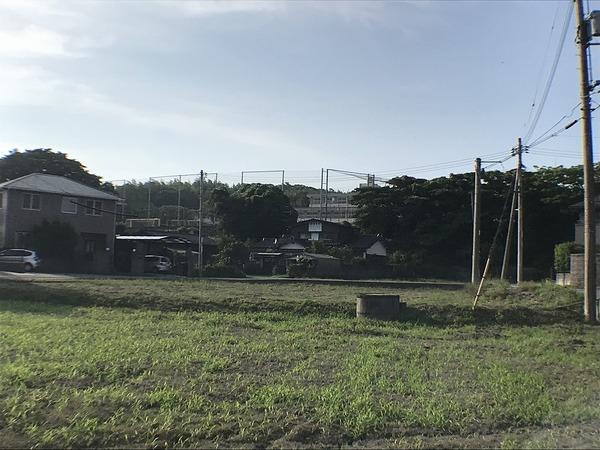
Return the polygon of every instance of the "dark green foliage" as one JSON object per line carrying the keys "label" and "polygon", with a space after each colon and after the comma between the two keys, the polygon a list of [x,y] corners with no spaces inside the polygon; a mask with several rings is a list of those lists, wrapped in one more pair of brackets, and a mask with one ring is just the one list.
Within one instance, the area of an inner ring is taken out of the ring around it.
{"label": "dark green foliage", "polygon": [[312,241],[310,246],[305,250],[309,253],[320,254],[328,254],[329,249],[328,245],[321,241]]}
{"label": "dark green foliage", "polygon": [[318,193],[320,191],[317,189],[309,186],[301,185],[293,185],[286,183],[283,187],[283,191],[290,200],[291,205],[295,208],[302,207],[308,207],[310,202],[308,194],[314,193]]}
{"label": "dark green foliage", "polygon": [[327,254],[340,259],[344,263],[348,264],[352,262],[354,256],[352,248],[348,246],[338,246],[336,247],[332,247],[328,250]]}
{"label": "dark green foliage", "polygon": [[225,266],[233,266],[241,268],[248,260],[249,254],[249,249],[246,244],[230,236],[225,236],[221,238],[219,246],[219,251],[216,257],[216,263]]}
{"label": "dark green foliage", "polygon": [[[393,264],[416,276],[427,276],[467,278],[469,274],[472,242],[472,207],[473,173],[467,173],[427,180],[403,176],[390,181],[392,185],[379,188],[362,188],[357,191],[353,201],[359,206],[357,223],[363,231],[372,234],[381,234],[392,241],[393,250],[399,251]],[[541,168],[524,174],[525,228],[526,247],[525,264],[529,272],[536,277],[546,277],[550,275],[553,262],[553,248],[557,243],[573,239],[575,225],[579,211],[572,206],[583,199],[582,170],[580,166],[568,168],[561,167]],[[492,171],[483,173],[482,198],[482,221],[481,236],[483,265],[498,225],[505,200],[514,179],[514,171],[506,172]],[[500,244],[493,260],[493,272],[498,272],[502,257],[502,250],[509,218],[506,214],[500,236]]]}
{"label": "dark green foliage", "polygon": [[208,265],[204,267],[203,275],[207,277],[237,278],[244,278],[246,275],[238,266],[234,265],[229,265],[218,263],[212,265]]}
{"label": "dark green foliage", "polygon": [[66,260],[72,258],[78,239],[77,234],[73,227],[67,223],[57,221],[49,222],[45,219],[41,225],[35,226],[29,236],[29,240],[28,245],[40,254],[44,258],[58,258]]}
{"label": "dark green foliage", "polygon": [[564,243],[557,244],[554,248],[554,267],[557,272],[570,272],[570,255],[573,253],[583,253],[583,246],[574,242],[562,242]]}
{"label": "dark green foliage", "polygon": [[232,193],[223,189],[215,189],[211,198],[214,202],[216,215],[220,218],[223,231],[243,241],[249,238],[278,237],[288,232],[289,226],[296,222],[297,213],[292,207],[288,198],[279,187],[261,184],[248,184],[240,186]]}
{"label": "dark green foliage", "polygon": [[304,257],[301,257],[292,263],[288,265],[287,269],[287,273],[289,277],[294,278],[304,278],[309,276],[313,265],[312,260]]}
{"label": "dark green foliage", "polygon": [[[198,216],[200,193],[200,182],[198,177],[194,182],[174,180],[166,182],[162,181],[140,182],[133,180],[115,188],[120,197],[126,200],[128,214],[133,216],[144,217],[148,216],[148,198],[150,190],[150,217],[159,217],[165,222],[179,218],[183,220],[196,220]],[[203,187],[203,206],[204,216],[210,218],[214,217],[214,206],[212,200],[212,191],[217,188],[227,190],[228,188],[225,184],[205,179]],[[179,203],[179,216],[178,213],[178,201]]]}
{"label": "dark green foliage", "polygon": [[55,152],[50,149],[35,149],[22,152],[15,150],[0,159],[0,182],[15,179],[33,173],[43,173],[62,176],[95,188],[107,188],[112,191],[112,185],[101,183],[101,178],[93,174],[89,173],[85,166],[78,161],[70,158],[65,153],[59,152]]}

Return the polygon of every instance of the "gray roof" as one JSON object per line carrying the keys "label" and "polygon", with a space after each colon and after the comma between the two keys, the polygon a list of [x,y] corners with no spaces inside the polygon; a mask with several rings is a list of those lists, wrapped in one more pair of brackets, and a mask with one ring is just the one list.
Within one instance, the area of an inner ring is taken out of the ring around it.
{"label": "gray roof", "polygon": [[85,185],[67,178],[55,175],[45,174],[33,173],[16,179],[0,183],[0,189],[11,189],[47,193],[75,196],[80,197],[95,198],[108,200],[119,201],[121,198]]}
{"label": "gray roof", "polygon": [[386,243],[384,239],[377,236],[371,235],[363,235],[353,243],[352,242],[352,247],[359,250],[366,250],[368,249],[377,242],[381,242],[384,247],[386,247]]}

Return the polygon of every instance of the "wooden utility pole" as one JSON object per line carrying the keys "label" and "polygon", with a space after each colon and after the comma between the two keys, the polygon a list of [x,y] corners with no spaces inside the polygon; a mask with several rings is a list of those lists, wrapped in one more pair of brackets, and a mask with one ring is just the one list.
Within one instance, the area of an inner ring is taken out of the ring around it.
{"label": "wooden utility pole", "polygon": [[328,203],[329,183],[329,169],[326,169],[325,176],[325,218],[324,220],[328,221]]}
{"label": "wooden utility pole", "polygon": [[575,10],[577,30],[577,43],[579,50],[580,94],[582,117],[582,131],[584,182],[584,315],[587,322],[593,323],[597,322],[596,287],[596,254],[595,247],[596,243],[595,216],[595,204],[593,162],[592,129],[590,107],[590,89],[588,59],[588,46],[590,38],[586,21],[584,17],[583,0],[575,0]]}
{"label": "wooden utility pole", "polygon": [[179,175],[178,186],[177,190],[178,194],[177,216],[177,227],[182,226],[180,225],[181,207],[181,185],[182,179],[181,175]]}
{"label": "wooden utility pole", "polygon": [[517,205],[518,211],[517,220],[518,224],[517,239],[517,274],[516,278],[517,284],[521,284],[524,280],[524,255],[523,251],[524,243],[524,212],[523,193],[522,170],[522,157],[523,147],[521,138],[518,138],[517,149],[517,167],[516,171]]}
{"label": "wooden utility pole", "polygon": [[198,247],[198,264],[199,276],[202,276],[203,266],[203,238],[202,233],[203,211],[203,193],[204,173],[201,169],[200,176],[199,201],[199,206],[198,215],[199,219],[198,228],[198,240],[199,238]]}
{"label": "wooden utility pole", "polygon": [[148,189],[147,208],[147,217],[149,220],[151,213],[150,214],[151,207],[151,188],[152,178],[149,178],[148,185]]}
{"label": "wooden utility pole", "polygon": [[472,267],[471,282],[474,284],[479,283],[481,278],[480,263],[480,228],[481,212],[480,208],[481,194],[481,159],[477,158],[475,161],[473,209],[473,234],[472,257]]}
{"label": "wooden utility pole", "polygon": [[323,220],[323,192],[324,174],[324,170],[325,169],[321,168],[321,175],[320,192],[320,196],[319,215],[319,219]]}
{"label": "wooden utility pole", "polygon": [[511,204],[511,210],[509,220],[508,229],[503,260],[501,272],[501,280],[507,280],[507,272],[510,265],[511,248],[512,246],[514,230],[514,219],[516,207],[517,195],[517,185],[515,184],[514,186],[512,199]]}
{"label": "wooden utility pole", "polygon": [[[488,277],[490,272],[491,266],[491,262],[494,257],[495,251],[504,220],[505,213],[508,205],[508,195],[510,194],[510,190],[506,197],[501,215],[499,221],[499,223],[493,238],[488,255],[482,277],[481,278],[473,304],[473,309],[477,308],[477,304],[482,293],[483,288],[484,284]],[[516,173],[514,182],[516,187]],[[513,192],[515,187],[513,187]]]}

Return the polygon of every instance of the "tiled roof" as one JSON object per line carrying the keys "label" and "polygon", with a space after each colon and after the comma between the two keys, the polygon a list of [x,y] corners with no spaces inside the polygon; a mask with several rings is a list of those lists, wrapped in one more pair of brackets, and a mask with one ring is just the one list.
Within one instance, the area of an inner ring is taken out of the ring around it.
{"label": "tiled roof", "polygon": [[121,198],[85,185],[67,178],[55,175],[34,173],[19,178],[2,183],[0,183],[0,189],[11,189],[47,193],[59,194],[80,197],[94,198],[117,201]]}

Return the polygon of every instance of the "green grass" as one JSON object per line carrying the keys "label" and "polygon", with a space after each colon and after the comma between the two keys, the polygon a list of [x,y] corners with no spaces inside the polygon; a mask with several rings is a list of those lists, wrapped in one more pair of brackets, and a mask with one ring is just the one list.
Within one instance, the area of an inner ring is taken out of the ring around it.
{"label": "green grass", "polygon": [[398,291],[409,306],[404,319],[395,323],[354,319],[355,296],[365,291],[395,292],[391,289],[368,289],[355,287],[204,282],[105,280],[43,283],[5,282],[0,283],[0,447],[112,446],[178,447],[250,446],[485,447],[513,448],[597,445],[600,420],[600,329],[579,323],[579,299],[574,292],[547,284],[528,284],[517,291],[504,284],[492,284],[481,299],[481,309],[471,311],[472,292],[419,289]]}

